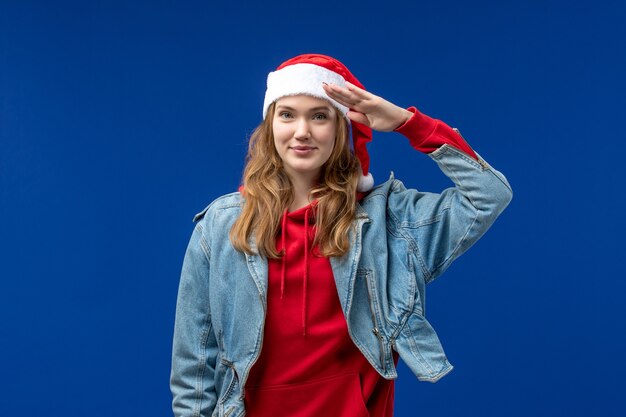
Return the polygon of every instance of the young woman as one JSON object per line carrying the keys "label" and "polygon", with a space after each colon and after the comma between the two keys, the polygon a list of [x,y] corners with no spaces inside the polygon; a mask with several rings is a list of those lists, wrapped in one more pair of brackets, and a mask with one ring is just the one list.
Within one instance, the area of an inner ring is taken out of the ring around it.
{"label": "young woman", "polygon": [[[404,109],[366,91],[342,63],[325,55],[306,54],[287,60],[268,76],[262,122],[252,135],[240,191],[218,198],[194,218],[195,225],[183,262],[177,305],[171,380],[175,416],[272,417],[390,417],[393,413],[393,380],[397,377],[395,365],[400,357],[419,379],[434,382],[452,369],[435,333],[424,316],[425,285],[443,273],[452,262],[482,236],[508,204],[513,196],[506,178],[475,153],[456,130],[411,108]],[[401,132],[415,149],[428,154],[455,185],[438,194],[408,189],[394,177],[374,188],[365,144],[371,139],[372,130]]]}

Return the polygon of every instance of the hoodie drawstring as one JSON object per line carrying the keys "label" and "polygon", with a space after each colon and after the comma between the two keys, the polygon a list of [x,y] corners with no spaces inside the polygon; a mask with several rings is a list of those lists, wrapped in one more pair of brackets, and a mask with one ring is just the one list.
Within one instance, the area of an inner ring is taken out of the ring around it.
{"label": "hoodie drawstring", "polygon": [[285,279],[286,257],[286,241],[285,237],[286,231],[286,224],[288,211],[285,209],[282,220],[281,240],[281,244],[283,249],[281,269],[281,287],[280,298],[283,299],[284,290],[285,284]]}
{"label": "hoodie drawstring", "polygon": [[[311,209],[307,208],[304,214],[304,265],[302,299],[302,322],[303,336],[306,336],[307,297],[309,264],[309,225]],[[282,247],[281,268],[280,297],[282,299],[284,298],[284,294],[286,279],[287,249],[286,234],[288,211],[286,208],[282,218],[281,243]]]}
{"label": "hoodie drawstring", "polygon": [[309,218],[310,209],[308,207],[305,213],[305,217],[304,238],[305,242],[304,249],[305,250],[304,257],[304,261],[305,263],[304,268],[303,287],[302,316],[303,336],[306,336],[306,308],[307,298],[308,270],[309,240],[308,236]]}

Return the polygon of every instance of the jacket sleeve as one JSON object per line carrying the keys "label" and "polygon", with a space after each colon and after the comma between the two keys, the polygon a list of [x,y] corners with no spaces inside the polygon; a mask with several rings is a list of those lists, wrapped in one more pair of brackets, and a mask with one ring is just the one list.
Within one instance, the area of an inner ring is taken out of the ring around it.
{"label": "jacket sleeve", "polygon": [[458,142],[454,144],[442,139],[443,136],[458,135],[461,144],[466,143],[457,131],[437,120],[429,123],[426,130],[423,124],[418,128],[424,129],[421,134],[412,133],[404,134],[411,139],[414,148],[419,137],[422,142],[441,143],[436,149],[429,152],[428,156],[436,162],[443,173],[451,179],[455,186],[446,189],[439,193],[420,192],[414,189],[406,189],[401,182],[396,181],[389,195],[389,204],[398,231],[410,242],[409,246],[415,254],[426,283],[430,282],[445,271],[453,261],[468,249],[488,230],[512,199],[512,189],[504,175],[492,167],[475,151],[468,152],[459,149]]}
{"label": "jacket sleeve", "polygon": [[216,395],[214,377],[218,348],[211,321],[209,298],[210,250],[204,238],[203,223],[199,222],[195,227],[187,247],[183,262],[178,293],[174,334],[170,386],[173,396],[173,409],[175,417],[210,417],[216,404]]}

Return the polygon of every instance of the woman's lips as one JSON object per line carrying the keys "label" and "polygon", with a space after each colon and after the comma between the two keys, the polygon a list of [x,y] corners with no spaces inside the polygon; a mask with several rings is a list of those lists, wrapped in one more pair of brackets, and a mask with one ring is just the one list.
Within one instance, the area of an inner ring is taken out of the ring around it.
{"label": "woman's lips", "polygon": [[306,146],[295,146],[289,148],[294,151],[296,154],[301,155],[305,155],[313,152],[315,149],[314,147]]}

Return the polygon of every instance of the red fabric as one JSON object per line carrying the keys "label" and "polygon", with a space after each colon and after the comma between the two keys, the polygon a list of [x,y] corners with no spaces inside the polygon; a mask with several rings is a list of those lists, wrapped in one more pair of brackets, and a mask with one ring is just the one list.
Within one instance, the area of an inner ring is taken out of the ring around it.
{"label": "red fabric", "polygon": [[434,151],[441,146],[446,143],[462,151],[473,158],[479,160],[477,156],[461,135],[456,132],[450,127],[442,121],[432,118],[420,112],[414,106],[407,109],[415,114],[406,122],[394,130],[408,137],[411,144],[415,149],[425,153],[429,153]]}
{"label": "red fabric", "polygon": [[[282,259],[269,260],[268,299],[262,350],[259,358],[252,369],[245,388],[246,417],[317,417],[322,416],[345,417],[391,417],[393,412],[394,384],[377,373],[350,339],[338,296],[329,259],[319,255],[314,247],[305,257],[305,249],[311,247],[314,234],[314,221],[310,205],[286,215],[285,227],[277,237],[277,250],[286,249],[284,276]],[[307,214],[311,217],[306,221]]]}

